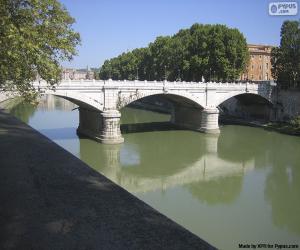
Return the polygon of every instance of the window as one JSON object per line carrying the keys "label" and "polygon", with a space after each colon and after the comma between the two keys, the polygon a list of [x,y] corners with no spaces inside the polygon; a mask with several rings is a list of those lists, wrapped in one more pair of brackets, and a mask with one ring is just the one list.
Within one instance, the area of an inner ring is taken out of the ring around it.
{"label": "window", "polygon": [[261,64],[259,67],[260,71],[262,68]]}
{"label": "window", "polygon": [[261,55],[259,57],[261,60]]}
{"label": "window", "polygon": [[251,65],[252,71],[254,69],[254,65]]}
{"label": "window", "polygon": [[269,66],[267,62],[266,64],[266,68],[268,69],[268,65]]}

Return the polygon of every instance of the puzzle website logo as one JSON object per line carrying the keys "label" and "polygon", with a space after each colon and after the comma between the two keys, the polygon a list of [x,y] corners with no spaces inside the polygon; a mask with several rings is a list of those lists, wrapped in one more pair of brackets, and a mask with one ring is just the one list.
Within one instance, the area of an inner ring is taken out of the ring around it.
{"label": "puzzle website logo", "polygon": [[298,3],[296,2],[273,2],[269,3],[269,15],[276,16],[293,16],[298,14]]}

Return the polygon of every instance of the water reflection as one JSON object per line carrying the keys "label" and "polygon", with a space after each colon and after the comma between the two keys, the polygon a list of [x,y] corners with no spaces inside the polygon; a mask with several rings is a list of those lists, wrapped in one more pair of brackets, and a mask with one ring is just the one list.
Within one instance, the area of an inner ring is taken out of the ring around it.
{"label": "water reflection", "polygon": [[266,179],[265,197],[272,207],[272,217],[274,224],[282,228],[287,228],[293,232],[300,235],[300,184],[300,164],[299,141],[293,136],[289,142],[277,140],[277,145],[281,144],[281,147],[277,147],[275,152],[272,155],[272,169]]}
{"label": "water reflection", "polygon": [[[11,106],[12,113],[39,130],[109,178],[195,233],[222,249],[235,249],[240,241],[279,243],[300,243],[300,138],[276,133],[257,128],[238,126],[222,126],[220,136],[207,135],[190,131],[167,129],[150,131],[147,127],[151,123],[166,125],[169,117],[164,114],[126,108],[122,110],[123,129],[127,127],[128,133],[124,133],[125,143],[121,145],[104,145],[88,139],[76,137],[76,129],[78,122],[77,111],[69,112],[76,106],[59,98],[47,99],[37,107],[23,103]],[[224,244],[234,238],[231,244]],[[139,129],[139,133],[132,132]]]}
{"label": "water reflection", "polygon": [[[100,171],[106,176],[120,185],[132,193],[137,193],[158,190],[164,191],[169,188],[194,183],[199,187],[199,183],[217,183],[225,178],[233,176],[240,181],[231,182],[236,184],[232,189],[232,196],[236,196],[241,188],[244,172],[254,168],[254,162],[250,160],[243,162],[236,162],[220,159],[218,156],[218,143],[219,137],[216,135],[210,135],[200,134],[197,136],[192,132],[187,131],[176,131],[176,138],[174,135],[174,130],[159,134],[160,139],[159,146],[157,143],[157,137],[139,136],[134,136],[126,138],[124,145],[103,145],[99,144],[92,147],[89,146],[90,140],[80,140],[80,158]],[[186,187],[191,189],[194,195],[199,194],[199,200],[203,196],[191,185]],[[181,140],[181,145],[177,142]],[[181,132],[181,136],[177,133]],[[220,186],[217,186],[221,191]]]}
{"label": "water reflection", "polygon": [[13,115],[17,117],[24,122],[28,124],[29,122],[30,116],[31,118],[34,114],[36,110],[36,106],[30,103],[28,103],[24,102],[21,98],[13,98],[15,99],[10,99],[5,102],[6,103],[1,103],[1,107],[2,107],[10,111]]}

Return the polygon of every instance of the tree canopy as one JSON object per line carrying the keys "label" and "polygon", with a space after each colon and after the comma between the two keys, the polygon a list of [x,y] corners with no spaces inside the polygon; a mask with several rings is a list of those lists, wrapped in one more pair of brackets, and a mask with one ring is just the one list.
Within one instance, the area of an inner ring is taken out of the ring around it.
{"label": "tree canopy", "polygon": [[60,80],[61,72],[60,62],[67,60],[71,60],[76,53],[76,47],[80,42],[80,35],[71,28],[74,21],[65,8],[56,0],[0,0],[0,88],[7,90],[12,90],[17,91],[25,97],[30,99],[35,92],[31,87],[31,83],[38,75],[50,84],[55,84]]}
{"label": "tree canopy", "polygon": [[271,61],[272,65],[272,76],[276,79],[279,86],[284,89],[291,88],[300,87],[300,21],[286,21],[282,24],[281,31],[281,37],[280,46],[272,49]]}
{"label": "tree canopy", "polygon": [[249,59],[249,54],[245,37],[236,29],[229,28],[224,25],[204,25],[196,23],[188,29],[183,29],[172,36],[160,36],[146,48],[141,48],[122,54],[117,57],[105,61],[100,70],[100,78],[105,79],[109,78],[116,79],[127,79],[132,80],[138,78],[142,80],[161,80],[166,79],[170,81],[182,80],[189,81],[201,81],[202,77],[208,80],[213,80],[224,81],[237,79],[247,66]]}

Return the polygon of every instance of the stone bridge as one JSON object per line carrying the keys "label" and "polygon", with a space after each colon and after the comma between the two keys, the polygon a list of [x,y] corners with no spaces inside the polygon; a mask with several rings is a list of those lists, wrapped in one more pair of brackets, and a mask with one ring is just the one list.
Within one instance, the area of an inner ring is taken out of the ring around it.
{"label": "stone bridge", "polygon": [[218,119],[219,113],[218,106],[232,97],[240,95],[254,95],[259,96],[269,102],[271,102],[271,95],[272,89],[270,84],[262,83],[241,83],[191,82],[146,81],[115,81],[110,79],[108,80],[99,80],[63,81],[52,88],[47,87],[47,83],[42,81],[33,83],[34,87],[43,93],[58,96],[73,102],[79,106],[79,122],[78,133],[108,144],[122,143],[124,140],[120,131],[120,109],[129,104],[145,97],[158,95],[164,97],[173,104],[174,108],[172,115],[171,122],[181,127],[208,133],[219,133]]}

